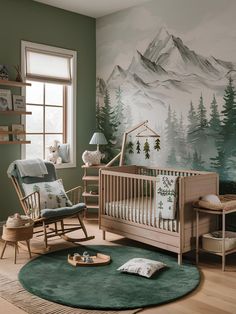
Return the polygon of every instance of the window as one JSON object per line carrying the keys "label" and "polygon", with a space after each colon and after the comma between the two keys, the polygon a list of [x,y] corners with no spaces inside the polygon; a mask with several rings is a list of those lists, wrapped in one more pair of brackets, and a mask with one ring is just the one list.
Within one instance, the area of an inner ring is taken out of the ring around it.
{"label": "window", "polygon": [[56,139],[61,143],[68,143],[70,150],[70,163],[64,163],[59,167],[66,167],[75,166],[76,155],[75,140],[75,133],[76,85],[76,52],[69,50],[31,43],[23,41],[22,44],[22,65],[24,76],[32,85],[25,90],[26,102],[26,110],[32,112],[32,115],[27,115],[24,122],[27,135],[27,139],[31,140],[31,144],[25,145],[22,151],[23,158],[39,158],[46,159],[49,152],[48,147],[53,144]]}

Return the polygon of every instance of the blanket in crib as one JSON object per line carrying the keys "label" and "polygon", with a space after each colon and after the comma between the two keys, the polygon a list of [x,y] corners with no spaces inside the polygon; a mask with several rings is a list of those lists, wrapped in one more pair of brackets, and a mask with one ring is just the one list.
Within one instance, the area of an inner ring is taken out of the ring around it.
{"label": "blanket in crib", "polygon": [[177,190],[178,176],[164,175],[158,175],[157,178],[156,190],[157,210],[157,218],[168,219],[175,219],[178,192]]}

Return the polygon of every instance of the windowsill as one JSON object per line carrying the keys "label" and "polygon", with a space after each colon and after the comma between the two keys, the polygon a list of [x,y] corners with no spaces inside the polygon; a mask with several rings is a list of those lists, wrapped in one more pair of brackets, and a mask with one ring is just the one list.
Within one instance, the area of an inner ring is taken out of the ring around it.
{"label": "windowsill", "polygon": [[76,163],[73,163],[71,162],[69,163],[55,164],[55,168],[58,169],[74,168],[76,167]]}

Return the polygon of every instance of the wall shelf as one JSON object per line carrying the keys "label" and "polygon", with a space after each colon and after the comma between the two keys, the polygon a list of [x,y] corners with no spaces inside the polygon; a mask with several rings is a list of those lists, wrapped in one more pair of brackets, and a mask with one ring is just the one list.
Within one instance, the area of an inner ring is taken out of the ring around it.
{"label": "wall shelf", "polygon": [[31,83],[21,82],[6,80],[4,80],[0,79],[0,85],[10,86],[15,87],[22,87],[31,86]]}
{"label": "wall shelf", "polygon": [[15,111],[12,110],[8,111],[0,111],[0,115],[31,115],[32,113],[33,112],[25,111]]}
{"label": "wall shelf", "polygon": [[30,141],[0,141],[0,144],[29,144],[32,142]]}

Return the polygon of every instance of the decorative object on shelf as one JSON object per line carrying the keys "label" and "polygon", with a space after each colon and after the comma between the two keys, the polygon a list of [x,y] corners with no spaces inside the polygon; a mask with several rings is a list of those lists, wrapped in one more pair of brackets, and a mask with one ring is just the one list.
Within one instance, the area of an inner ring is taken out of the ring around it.
{"label": "decorative object on shelf", "polygon": [[22,76],[20,68],[20,65],[16,65],[15,67],[14,65],[15,71],[16,69],[17,75],[15,81],[19,82],[23,82]]}
{"label": "decorative object on shelf", "polygon": [[0,126],[0,141],[9,141],[9,134],[7,133],[9,130],[8,126]]}
{"label": "decorative object on shelf", "polygon": [[23,141],[25,140],[25,136],[24,125],[20,124],[12,124],[12,140],[15,141]]}
{"label": "decorative object on shelf", "polygon": [[83,152],[82,159],[86,166],[97,165],[98,165],[101,163],[101,159],[105,157],[105,155],[100,152],[99,149],[99,145],[106,145],[107,143],[107,141],[103,133],[99,132],[95,132],[92,137],[89,143],[89,144],[96,145],[97,145],[97,150],[95,151],[88,151],[87,149],[84,153]]}
{"label": "decorative object on shelf", "polygon": [[96,145],[97,145],[97,151],[99,151],[99,145],[104,145],[108,144],[108,143],[103,133],[99,132],[95,132],[92,137],[89,143],[89,144]]}
{"label": "decorative object on shelf", "polygon": [[101,159],[105,157],[105,154],[102,154],[99,150],[93,151],[87,151],[86,149],[82,155],[82,159],[84,163],[86,166],[99,165],[101,163]]}
{"label": "decorative object on shelf", "polygon": [[26,107],[25,96],[17,95],[13,95],[13,109],[16,111],[25,111],[26,109]]}
{"label": "decorative object on shelf", "polygon": [[150,146],[147,139],[146,138],[146,142],[145,140],[143,151],[145,152],[145,159],[149,159],[150,157]]}
{"label": "decorative object on shelf", "polygon": [[10,90],[0,89],[0,111],[5,111],[12,110],[12,101],[11,92]]}
{"label": "decorative object on shelf", "polygon": [[59,141],[55,140],[53,144],[54,145],[52,145],[48,147],[49,151],[47,158],[47,160],[55,164],[60,164],[62,163],[62,159],[59,155]]}
{"label": "decorative object on shelf", "polygon": [[9,80],[9,76],[7,68],[5,65],[0,65],[0,79],[5,80]]}

